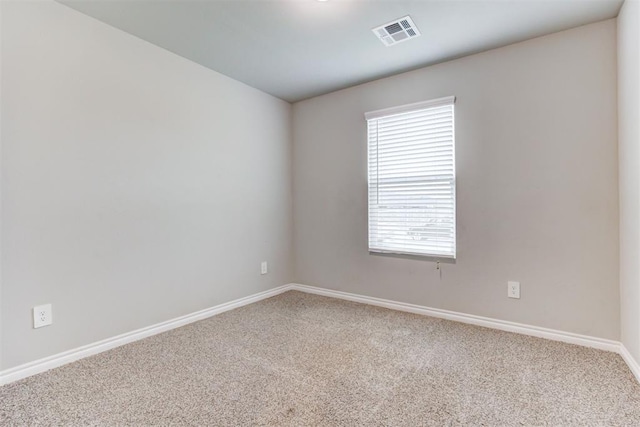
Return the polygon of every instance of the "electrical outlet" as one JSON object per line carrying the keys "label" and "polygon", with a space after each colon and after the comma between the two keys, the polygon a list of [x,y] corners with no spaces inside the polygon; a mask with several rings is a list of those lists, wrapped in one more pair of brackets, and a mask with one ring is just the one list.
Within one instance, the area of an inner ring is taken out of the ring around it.
{"label": "electrical outlet", "polygon": [[33,328],[39,328],[45,326],[51,325],[53,321],[52,316],[52,305],[50,304],[43,305],[37,306],[33,308]]}
{"label": "electrical outlet", "polygon": [[263,261],[261,264],[261,275],[267,274],[268,272],[268,265],[266,261]]}
{"label": "electrical outlet", "polygon": [[519,299],[520,297],[520,283],[518,282],[512,281],[508,281],[508,297],[511,298]]}

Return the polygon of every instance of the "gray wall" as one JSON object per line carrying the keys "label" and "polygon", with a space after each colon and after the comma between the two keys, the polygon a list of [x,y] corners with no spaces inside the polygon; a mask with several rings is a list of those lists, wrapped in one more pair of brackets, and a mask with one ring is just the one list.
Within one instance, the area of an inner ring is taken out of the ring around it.
{"label": "gray wall", "polygon": [[[292,233],[290,105],[53,2],[2,2],[2,238],[2,303],[3,369],[290,282],[292,277],[291,248]],[[31,306],[52,302],[54,325],[32,330]],[[269,261],[270,274],[259,275],[261,260]]]}
{"label": "gray wall", "polygon": [[619,154],[620,216],[620,279],[621,301],[621,340],[640,365],[640,204],[640,24],[640,2],[626,0],[618,17],[618,74]]}
{"label": "gray wall", "polygon": [[[292,159],[291,107],[283,102],[52,2],[2,2],[1,130],[2,256],[0,316],[1,370],[289,282],[294,278],[302,283],[619,340],[617,137],[616,60],[616,21],[598,23],[340,91],[293,105],[294,146]],[[457,95],[458,261],[443,266],[441,278],[432,260],[367,254],[365,111],[450,95]],[[621,202],[622,340],[640,358],[638,254],[640,235],[638,224],[638,98],[621,97]],[[638,82],[631,77],[638,60],[631,38],[637,36],[638,6],[625,6],[621,18],[621,93]],[[51,302],[54,308],[54,325],[40,329],[31,329],[31,306]],[[522,300],[506,298],[506,280],[522,281]],[[269,260],[270,274],[260,277],[259,262]],[[292,218],[292,177],[296,199]]]}
{"label": "gray wall", "polygon": [[[619,339],[617,136],[616,55],[616,22],[609,20],[354,87],[294,104],[294,216],[295,280],[300,283],[612,339]],[[450,95],[456,95],[458,258],[455,264],[444,264],[441,279],[433,261],[369,254],[367,250],[367,209],[365,112]],[[521,281],[522,299],[507,299],[507,280]]]}

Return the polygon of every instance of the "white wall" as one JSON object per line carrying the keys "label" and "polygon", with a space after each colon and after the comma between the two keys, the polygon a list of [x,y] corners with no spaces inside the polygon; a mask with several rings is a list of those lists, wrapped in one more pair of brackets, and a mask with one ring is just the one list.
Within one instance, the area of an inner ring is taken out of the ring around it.
{"label": "white wall", "polygon": [[[1,214],[2,216],[2,193],[1,195],[2,187],[2,174],[0,170],[0,370],[2,370],[3,362],[2,358],[3,338],[2,332],[3,328],[2,309],[3,302],[2,293],[2,264],[1,260],[2,246],[1,225],[2,219]],[[3,33],[2,29],[3,15],[3,8],[1,0],[0,3],[0,169],[1,169],[2,124],[3,120],[2,113],[2,72],[3,68],[2,63],[3,63],[2,56],[1,47],[3,43],[2,38]]]}
{"label": "white wall", "polygon": [[619,164],[620,208],[620,278],[621,300],[621,340],[638,363],[640,363],[640,1],[626,0],[618,17],[618,66]]}
{"label": "white wall", "polygon": [[[2,238],[2,301],[3,369],[290,282],[291,278],[291,164],[290,105],[53,2],[2,2]],[[37,330],[31,329],[31,306],[53,303],[54,325]],[[264,277],[258,273],[261,260],[269,261],[270,273]]]}
{"label": "white wall", "polygon": [[[354,87],[294,104],[294,216],[295,280],[301,283],[611,339],[619,339],[617,136],[616,55],[616,22],[608,20]],[[444,264],[441,279],[433,261],[405,257],[373,255],[367,252],[366,111],[452,95],[456,95],[458,258],[455,264]],[[521,281],[522,299],[507,299],[507,280]]]}

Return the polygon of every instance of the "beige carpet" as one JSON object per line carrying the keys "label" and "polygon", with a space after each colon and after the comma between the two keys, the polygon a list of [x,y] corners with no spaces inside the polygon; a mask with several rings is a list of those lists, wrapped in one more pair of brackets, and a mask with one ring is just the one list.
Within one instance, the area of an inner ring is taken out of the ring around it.
{"label": "beige carpet", "polygon": [[141,425],[246,426],[442,426],[465,425],[507,426],[536,425],[617,425],[640,426],[640,387],[621,358],[616,354],[296,292],[288,293],[68,365],[0,388],[0,425]]}

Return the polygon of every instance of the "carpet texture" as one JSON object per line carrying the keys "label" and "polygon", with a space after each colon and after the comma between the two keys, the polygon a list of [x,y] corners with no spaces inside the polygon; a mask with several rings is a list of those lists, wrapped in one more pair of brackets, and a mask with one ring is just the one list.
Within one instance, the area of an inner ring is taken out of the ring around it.
{"label": "carpet texture", "polygon": [[0,388],[0,424],[4,426],[20,425],[87,425],[298,426],[528,426],[615,425],[640,426],[640,387],[621,358],[617,354],[566,344],[292,291],[221,315],[127,345]]}

